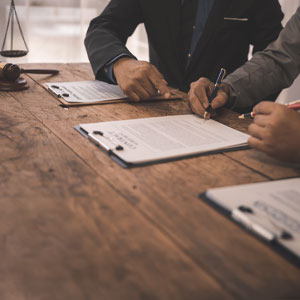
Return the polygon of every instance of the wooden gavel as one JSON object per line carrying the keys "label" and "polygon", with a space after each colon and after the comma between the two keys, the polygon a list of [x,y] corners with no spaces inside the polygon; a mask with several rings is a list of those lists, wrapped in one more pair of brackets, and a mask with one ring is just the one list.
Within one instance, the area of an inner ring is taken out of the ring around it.
{"label": "wooden gavel", "polygon": [[0,62],[0,80],[11,81],[11,82],[15,81],[19,78],[21,74],[25,73],[38,74],[49,74],[54,75],[59,73],[59,70],[51,69],[23,69],[18,66],[19,65],[8,63]]}

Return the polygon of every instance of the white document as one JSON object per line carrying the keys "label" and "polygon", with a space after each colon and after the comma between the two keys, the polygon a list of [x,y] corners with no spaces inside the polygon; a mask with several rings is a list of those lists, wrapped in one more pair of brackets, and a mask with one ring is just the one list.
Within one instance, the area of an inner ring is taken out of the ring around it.
{"label": "white document", "polygon": [[58,97],[62,98],[66,101],[70,103],[89,103],[109,101],[112,100],[127,99],[127,97],[120,88],[119,86],[100,81],[94,80],[88,81],[67,82],[49,83],[44,84],[48,90],[53,93]]}
{"label": "white document", "polygon": [[[207,153],[219,150],[233,149],[237,147],[246,146],[247,144],[248,135],[226,126],[213,120],[205,120],[195,115],[180,115],[117,121],[86,124],[79,125],[80,129],[84,131],[93,142],[112,152],[127,163],[136,164],[185,156],[196,154]],[[117,146],[121,146],[122,150],[117,150]]]}
{"label": "white document", "polygon": [[[300,178],[289,179],[228,187],[211,189],[206,192],[206,196],[210,200],[231,213],[231,217],[270,242],[275,240],[300,258]],[[251,212],[244,211],[250,208]]]}

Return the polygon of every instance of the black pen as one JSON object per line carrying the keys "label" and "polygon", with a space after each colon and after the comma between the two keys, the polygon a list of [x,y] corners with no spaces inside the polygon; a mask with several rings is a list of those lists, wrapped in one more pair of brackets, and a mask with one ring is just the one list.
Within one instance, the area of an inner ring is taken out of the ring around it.
{"label": "black pen", "polygon": [[222,67],[219,73],[218,77],[214,86],[212,93],[209,98],[208,100],[209,104],[205,111],[203,118],[206,119],[208,113],[210,113],[212,108],[211,105],[211,103],[216,96],[219,89],[219,87],[222,81],[226,75],[226,70],[223,68]]}

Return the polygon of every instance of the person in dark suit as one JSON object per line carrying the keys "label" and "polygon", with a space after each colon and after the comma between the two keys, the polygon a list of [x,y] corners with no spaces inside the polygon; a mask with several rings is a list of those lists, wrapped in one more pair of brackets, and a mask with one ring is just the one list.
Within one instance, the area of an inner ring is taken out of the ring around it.
{"label": "person in dark suit", "polygon": [[[128,97],[136,101],[154,96],[158,90],[167,98],[169,94],[168,85],[187,92],[191,82],[195,81],[200,77],[206,77],[214,82],[221,67],[225,68],[229,74],[247,61],[250,45],[254,46],[254,52],[262,50],[271,42],[277,38],[282,28],[281,22],[283,15],[278,0],[134,0],[111,0],[101,15],[91,21],[85,40],[85,45],[96,79],[118,84]],[[150,62],[138,61],[135,57],[125,46],[127,40],[139,23],[144,23],[148,38],[150,57]]]}

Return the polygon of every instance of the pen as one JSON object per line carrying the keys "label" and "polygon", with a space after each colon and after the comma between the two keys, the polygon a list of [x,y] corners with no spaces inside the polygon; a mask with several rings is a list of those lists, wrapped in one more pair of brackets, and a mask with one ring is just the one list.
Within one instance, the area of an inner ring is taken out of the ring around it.
{"label": "pen", "polygon": [[216,96],[220,85],[222,81],[226,75],[226,70],[223,68],[222,67],[219,73],[218,77],[214,86],[212,93],[209,98],[208,100],[209,104],[205,111],[203,118],[206,119],[208,113],[210,113],[211,109],[211,103]]}
{"label": "pen", "polygon": [[[300,110],[300,100],[299,100],[286,104],[286,107],[294,110]],[[240,119],[250,118],[254,118],[255,117],[255,113],[252,111],[253,112],[243,114],[237,117]]]}

